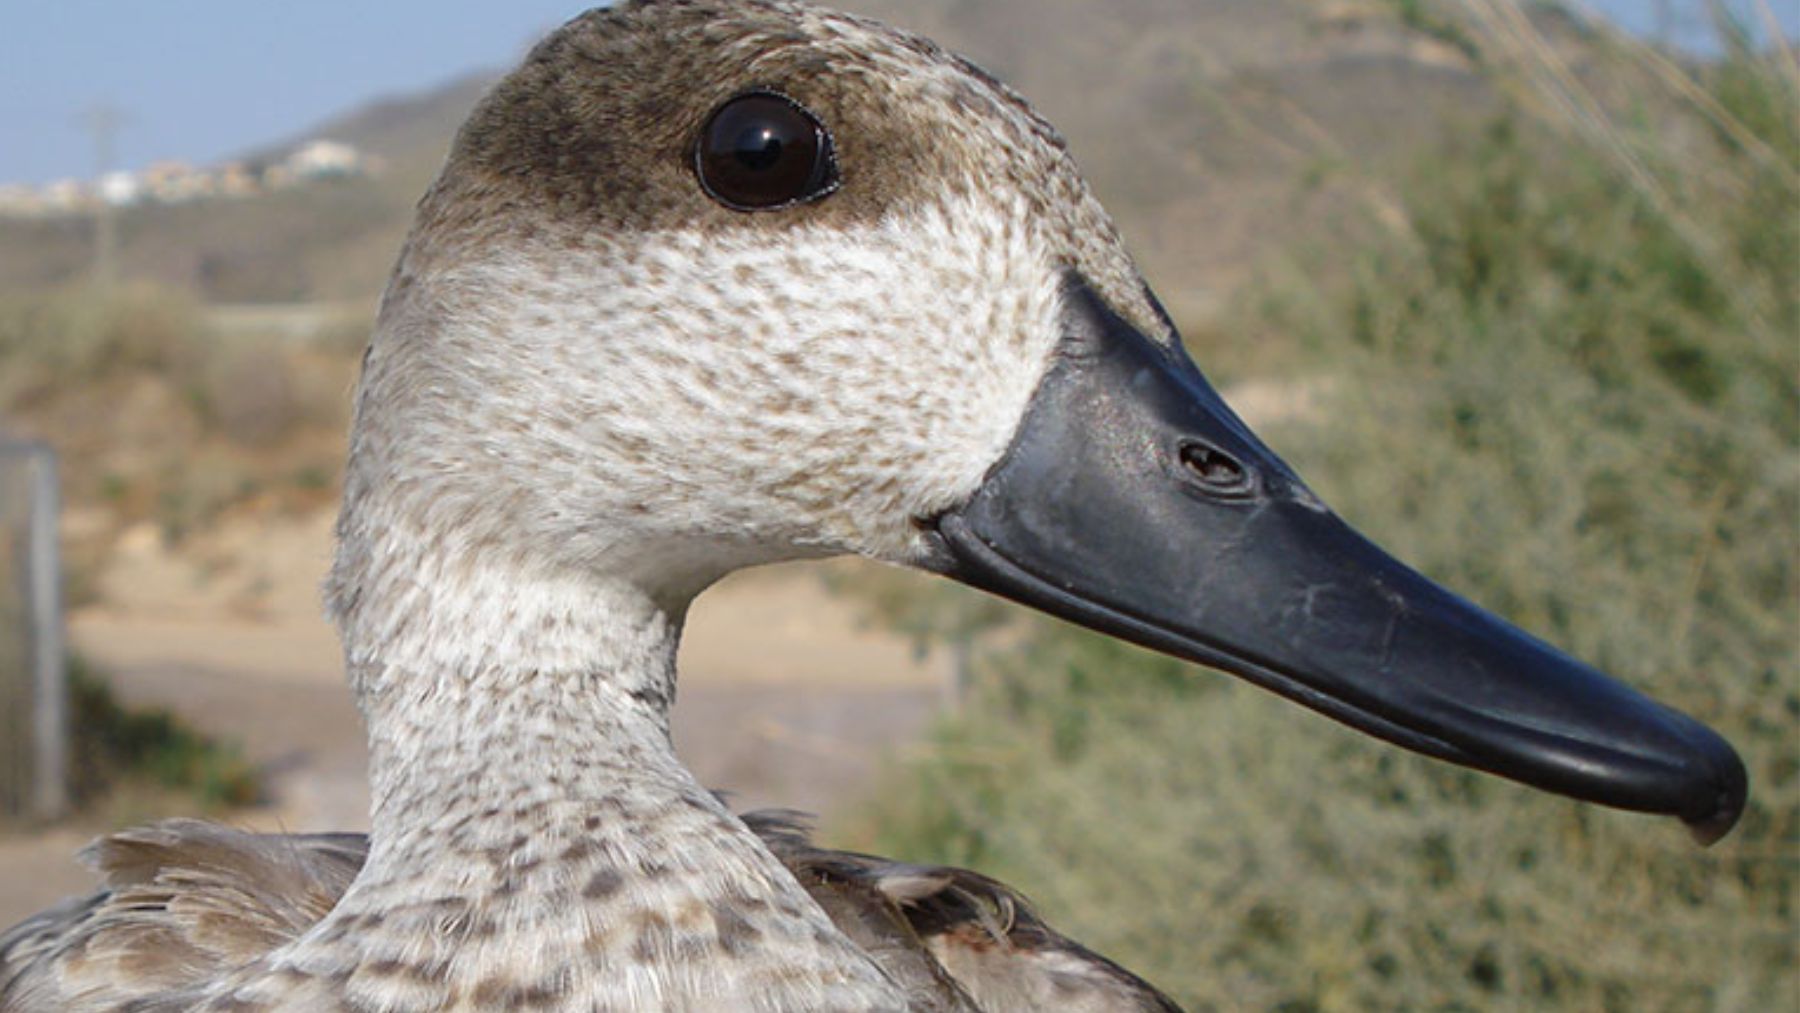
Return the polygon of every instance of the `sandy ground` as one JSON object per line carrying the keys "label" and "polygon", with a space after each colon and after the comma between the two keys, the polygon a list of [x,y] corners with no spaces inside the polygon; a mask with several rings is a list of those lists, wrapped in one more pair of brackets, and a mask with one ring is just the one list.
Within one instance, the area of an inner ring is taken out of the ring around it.
{"label": "sandy ground", "polygon": [[[73,646],[110,673],[121,697],[133,704],[165,706],[205,730],[236,742],[267,771],[272,803],[225,817],[253,829],[361,829],[367,825],[362,726],[343,685],[336,636],[318,615],[317,586],[330,551],[330,515],[305,518],[249,517],[228,521],[205,539],[172,555],[149,530],[127,533],[100,583],[102,604],[72,616]],[[678,751],[706,784],[730,792],[737,807],[788,806],[830,817],[866,792],[882,757],[911,743],[944,700],[949,678],[943,658],[918,659],[903,640],[865,627],[853,605],[826,592],[821,568],[866,565],[840,562],[775,567],[738,574],[707,592],[695,606],[684,642],[674,727]],[[70,856],[94,831],[89,827],[0,839],[0,927],[93,883]]]}

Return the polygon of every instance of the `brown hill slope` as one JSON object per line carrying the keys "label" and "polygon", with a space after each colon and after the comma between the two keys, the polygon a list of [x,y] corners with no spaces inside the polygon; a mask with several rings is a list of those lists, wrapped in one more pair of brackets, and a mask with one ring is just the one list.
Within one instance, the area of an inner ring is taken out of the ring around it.
{"label": "brown hill slope", "polygon": [[[1259,253],[1336,218],[1343,207],[1369,200],[1343,165],[1403,157],[1447,115],[1484,106],[1491,92],[1455,47],[1409,27],[1376,0],[839,0],[843,5],[922,31],[988,66],[1028,95],[1062,128],[1156,281],[1180,311],[1239,281]],[[339,137],[386,157],[392,169],[380,179],[338,181],[249,201],[137,209],[123,216],[125,272],[188,289],[207,300],[228,302],[368,298],[376,291],[404,229],[412,201],[434,170],[454,129],[490,78],[473,75],[414,96],[383,100],[321,125],[307,135]],[[0,292],[39,288],[80,278],[90,254],[86,222],[0,222]]]}
{"label": "brown hill slope", "polygon": [[854,6],[913,26],[972,56],[1030,97],[1069,137],[1077,156],[1155,283],[1180,312],[1241,281],[1256,259],[1368,200],[1357,175],[1334,170],[1404,158],[1438,130],[1445,117],[1486,107],[1493,94],[1465,57],[1450,44],[1404,25],[1389,3],[1307,0],[1106,0],[863,0]]}

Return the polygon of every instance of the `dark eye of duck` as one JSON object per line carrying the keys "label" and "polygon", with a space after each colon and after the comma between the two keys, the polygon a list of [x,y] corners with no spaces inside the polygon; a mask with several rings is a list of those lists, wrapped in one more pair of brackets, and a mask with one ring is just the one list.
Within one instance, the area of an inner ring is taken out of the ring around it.
{"label": "dark eye of duck", "polygon": [[701,185],[712,198],[729,208],[742,211],[774,210],[821,198],[837,188],[839,180],[831,136],[817,118],[793,100],[774,92],[756,91],[733,98],[714,112],[700,135],[695,153],[695,166]]}

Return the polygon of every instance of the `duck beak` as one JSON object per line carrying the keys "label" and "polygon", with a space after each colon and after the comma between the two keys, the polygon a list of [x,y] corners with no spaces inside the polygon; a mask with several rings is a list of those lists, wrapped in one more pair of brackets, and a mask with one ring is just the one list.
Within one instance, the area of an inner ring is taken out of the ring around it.
{"label": "duck beak", "polygon": [[1068,286],[1065,344],[1033,399],[1009,450],[968,502],[933,519],[941,544],[933,570],[1090,628],[1238,675],[1356,728],[1412,750],[1586,801],[1680,817],[1704,845],[1728,833],[1745,807],[1746,772],[1733,748],[1712,730],[1583,664],[1442,588],[1393,558],[1340,521],[1231,411],[1182,350],[1152,341],[1115,314],[1077,278]]}

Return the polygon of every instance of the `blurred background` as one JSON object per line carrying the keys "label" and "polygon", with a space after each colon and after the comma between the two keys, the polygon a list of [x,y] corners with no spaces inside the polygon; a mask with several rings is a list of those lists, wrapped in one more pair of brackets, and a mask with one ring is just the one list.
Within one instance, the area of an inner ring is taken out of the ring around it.
{"label": "blurred background", "polygon": [[[1752,806],[1735,835],[1702,852],[1673,824],[1585,807],[1397,752],[1260,692],[931,581],[842,561],[734,576],[700,600],[684,648],[676,745],[702,778],[747,805],[790,805],[818,812],[827,842],[979,868],[1023,888],[1054,922],[1202,1010],[1778,1010],[1800,1002],[1800,121],[1799,4],[1616,0],[1591,6],[1459,0],[838,0],[963,50],[1025,93],[1061,128],[1201,362],[1240,410],[1352,522],[1437,579],[1724,731],[1752,768]],[[359,829],[367,818],[361,733],[319,605],[356,365],[391,258],[456,126],[489,82],[581,3],[312,3],[248,13],[220,0],[143,6],[71,1],[9,11],[0,70],[0,926],[91,883],[69,855],[96,831],[166,815],[201,813],[258,829]],[[59,549],[57,614],[32,561]],[[53,700],[33,691],[33,659],[69,687]],[[65,657],[43,631],[67,628]]]}

